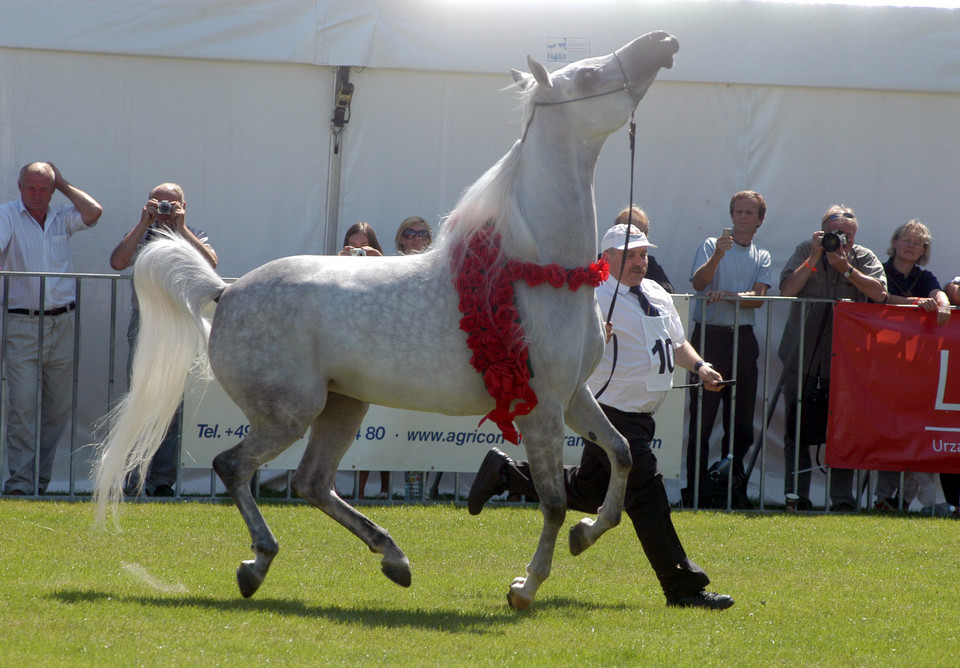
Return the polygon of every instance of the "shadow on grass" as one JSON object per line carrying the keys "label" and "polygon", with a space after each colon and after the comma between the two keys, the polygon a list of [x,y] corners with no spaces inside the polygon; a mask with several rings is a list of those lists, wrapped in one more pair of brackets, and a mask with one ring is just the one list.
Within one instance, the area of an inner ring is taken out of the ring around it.
{"label": "shadow on grass", "polygon": [[547,597],[534,603],[532,608],[522,612],[509,609],[504,596],[503,609],[494,613],[471,613],[458,609],[434,610],[369,607],[346,608],[337,606],[307,605],[301,601],[273,598],[223,600],[193,596],[181,596],[117,595],[103,591],[74,589],[55,592],[46,597],[67,604],[111,602],[161,608],[174,608],[191,607],[220,612],[264,612],[315,619],[322,618],[332,621],[370,627],[415,628],[483,634],[491,630],[490,625],[516,620],[521,621],[535,618],[541,612],[571,609],[581,612],[594,610],[615,611],[628,611],[633,607],[623,604],[601,604],[563,597]]}

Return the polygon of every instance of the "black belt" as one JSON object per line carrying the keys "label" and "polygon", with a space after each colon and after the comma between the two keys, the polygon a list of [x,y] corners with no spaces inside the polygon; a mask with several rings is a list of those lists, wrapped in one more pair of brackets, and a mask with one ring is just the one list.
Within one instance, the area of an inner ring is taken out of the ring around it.
{"label": "black belt", "polygon": [[[65,306],[43,311],[43,316],[54,316],[63,314],[76,309],[76,302],[72,302]],[[8,313],[13,314],[38,316],[42,313],[38,310],[32,310],[20,308],[13,308],[8,309]]]}
{"label": "black belt", "polygon": [[[728,332],[733,332],[736,328],[732,326],[716,325],[706,325],[706,330],[720,330]],[[740,325],[739,328],[740,331],[752,331],[753,327],[752,325]]]}

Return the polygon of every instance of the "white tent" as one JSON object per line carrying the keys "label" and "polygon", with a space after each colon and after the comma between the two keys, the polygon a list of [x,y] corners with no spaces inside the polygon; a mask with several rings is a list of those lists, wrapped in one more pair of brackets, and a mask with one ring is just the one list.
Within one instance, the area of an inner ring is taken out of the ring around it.
{"label": "white tent", "polygon": [[[960,245],[957,190],[950,180],[960,169],[960,10],[732,1],[704,2],[440,0],[50,0],[26,3],[0,1],[0,201],[17,198],[16,170],[29,160],[53,160],[71,182],[96,197],[106,210],[98,226],[71,241],[77,271],[107,274],[109,250],[136,221],[149,188],[165,180],[184,185],[189,223],[206,231],[221,258],[220,274],[233,277],[280,255],[333,252],[350,224],[361,219],[373,224],[388,253],[399,221],[414,213],[435,222],[455,204],[458,194],[508,149],[521,132],[508,69],[525,69],[527,54],[549,65],[609,52],[640,34],[660,28],[677,35],[681,47],[673,70],[664,71],[637,110],[638,140],[634,199],[650,213],[658,257],[679,291],[689,290],[690,266],[697,243],[720,232],[732,192],[755,188],[767,197],[770,212],[756,242],[772,252],[777,273],[796,244],[810,237],[827,205],[842,202],[856,209],[861,225],[857,240],[884,257],[894,227],[916,216],[931,226],[935,236],[932,269],[944,282],[960,272],[950,250]],[[84,423],[91,423],[106,408],[108,296],[87,295],[82,373],[96,388],[80,394]],[[601,230],[628,201],[629,155],[625,131],[610,138],[597,170],[597,210]],[[335,154],[332,129],[337,67],[347,66],[355,87],[348,121]],[[124,328],[127,314],[121,308],[117,332]],[[126,362],[123,344],[116,365]]]}

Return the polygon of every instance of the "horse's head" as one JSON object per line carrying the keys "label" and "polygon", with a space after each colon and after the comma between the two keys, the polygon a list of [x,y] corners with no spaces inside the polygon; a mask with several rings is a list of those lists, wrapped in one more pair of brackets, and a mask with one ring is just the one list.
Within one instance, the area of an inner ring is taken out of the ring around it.
{"label": "horse's head", "polygon": [[[655,79],[661,68],[672,68],[673,58],[679,47],[678,40],[667,32],[657,31],[639,37],[609,55],[585,59],[572,63],[550,74],[542,64],[528,56],[529,75],[513,69],[514,78],[520,88],[529,89],[535,81],[539,86],[532,103],[534,108],[561,105],[568,103],[590,100],[620,93],[626,101],[630,101],[629,110],[634,109]],[[622,125],[625,116],[616,126]]]}

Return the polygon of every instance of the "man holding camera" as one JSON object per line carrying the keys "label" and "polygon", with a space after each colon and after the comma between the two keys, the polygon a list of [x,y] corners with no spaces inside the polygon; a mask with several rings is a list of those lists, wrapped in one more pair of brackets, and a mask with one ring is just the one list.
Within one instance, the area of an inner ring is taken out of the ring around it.
{"label": "man holding camera", "polygon": [[[725,507],[727,494],[715,485],[711,490],[707,467],[711,436],[718,411],[722,402],[723,435],[721,455],[726,460],[732,446],[735,483],[731,495],[732,508],[751,508],[746,492],[746,478],[743,461],[754,439],[754,417],[758,379],[759,345],[753,330],[756,311],[764,302],[739,299],[751,296],[764,296],[774,282],[770,252],[753,244],[754,236],[765,220],[766,204],[762,195],[754,191],[741,191],[732,196],[729,206],[731,227],[724,228],[722,236],[706,238],[696,253],[691,272],[691,282],[698,295],[703,295],[706,299],[695,301],[692,319],[695,323],[690,342],[703,357],[710,360],[724,377],[737,379],[736,388],[726,388],[718,393],[703,393],[696,387],[690,389],[689,439],[686,459],[687,485],[683,495],[685,505],[693,505],[694,489],[699,489],[699,507]],[[699,460],[697,456],[697,424],[701,419]],[[731,414],[733,418],[733,434],[729,433]],[[726,490],[727,480],[723,479],[721,489]]]}
{"label": "man holding camera", "polygon": [[[182,188],[174,183],[162,183],[151,190],[146,204],[142,207],[140,220],[123,238],[111,254],[110,266],[119,272],[133,264],[136,255],[143,246],[150,242],[161,229],[178,234],[196,248],[212,267],[216,268],[218,261],[217,253],[206,241],[205,233],[185,225],[185,200]],[[181,411],[178,408],[165,438],[150,464],[147,479],[142,486],[147,496],[173,496],[177,475]],[[139,326],[139,306],[135,290],[131,294],[131,315],[128,331],[129,354],[128,363],[128,378],[135,349]],[[138,481],[131,481],[130,487],[138,487]]]}
{"label": "man holding camera", "polygon": [[[809,494],[812,461],[807,447],[796,448],[796,428],[798,397],[802,397],[800,446],[820,445],[826,441],[827,401],[829,389],[833,307],[832,302],[811,302],[806,305],[807,315],[802,331],[803,360],[800,364],[801,303],[792,304],[778,354],[784,365],[783,394],[786,405],[786,429],[784,437],[785,471],[785,493],[799,495],[798,509],[810,509]],[[851,208],[833,204],[824,214],[820,228],[809,240],[798,245],[781,273],[780,291],[783,296],[884,303],[887,297],[885,272],[879,258],[867,248],[854,244],[859,222]],[[831,469],[830,510],[850,512],[856,508],[853,492],[853,471],[848,469]]]}

